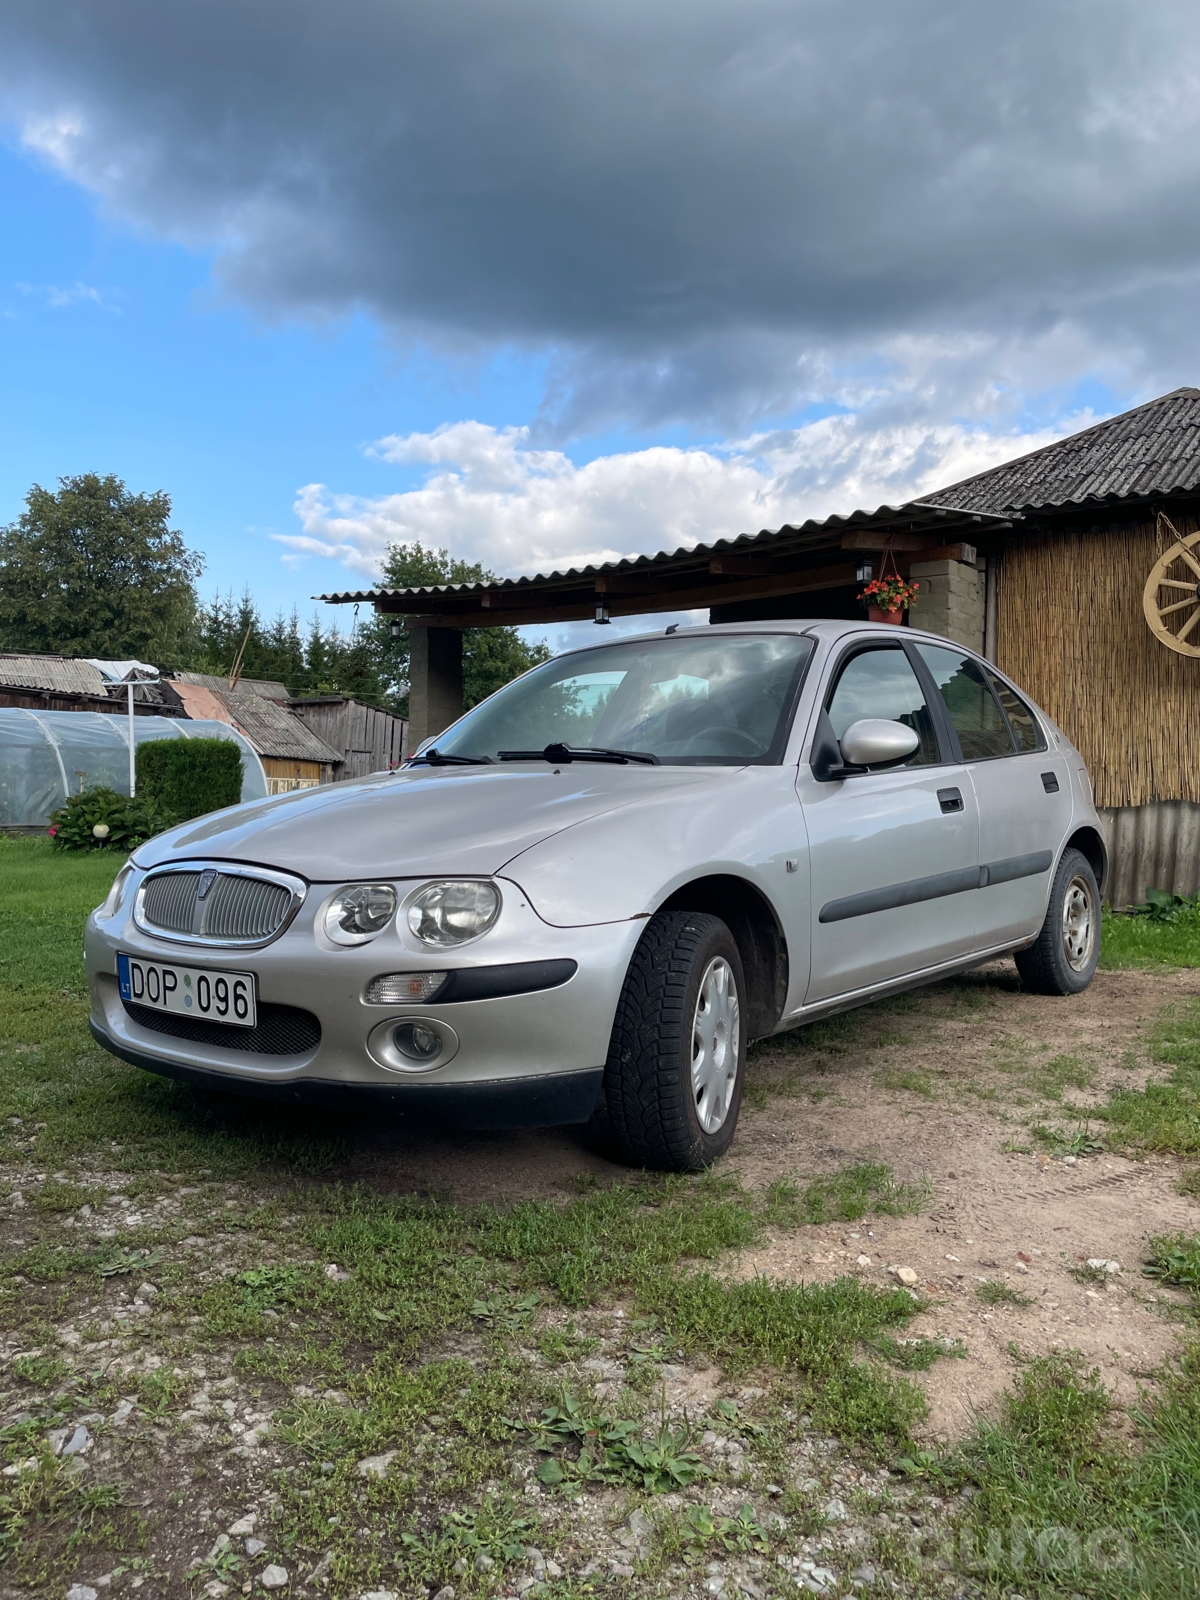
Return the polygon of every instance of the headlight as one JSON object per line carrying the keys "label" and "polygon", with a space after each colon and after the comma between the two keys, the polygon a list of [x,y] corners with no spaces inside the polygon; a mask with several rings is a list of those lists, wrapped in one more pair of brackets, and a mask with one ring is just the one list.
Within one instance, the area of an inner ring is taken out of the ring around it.
{"label": "headlight", "polygon": [[97,910],[96,916],[106,919],[115,915],[122,905],[125,890],[135,869],[132,862],[127,862],[117,874],[105,900]]}
{"label": "headlight", "polygon": [[501,897],[497,888],[488,882],[466,880],[432,883],[420,891],[410,903],[407,914],[408,926],[415,937],[424,943],[439,947],[458,945],[482,935],[495,923],[501,908]]}
{"label": "headlight", "polygon": [[395,911],[396,895],[392,886],[385,884],[354,885],[340,891],[331,902],[325,914],[324,927],[327,936],[335,943],[349,946],[362,944],[374,938],[387,926]]}

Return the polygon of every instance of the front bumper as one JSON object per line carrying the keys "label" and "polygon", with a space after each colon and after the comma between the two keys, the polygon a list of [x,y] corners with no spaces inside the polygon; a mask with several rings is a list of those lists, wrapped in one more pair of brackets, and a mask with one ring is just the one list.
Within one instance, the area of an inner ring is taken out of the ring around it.
{"label": "front bumper", "polygon": [[93,1021],[90,1025],[93,1036],[102,1047],[131,1064],[209,1092],[232,1093],[284,1103],[349,1110],[380,1106],[392,1113],[423,1115],[462,1129],[500,1129],[562,1126],[587,1122],[598,1104],[604,1069],[459,1083],[421,1081],[372,1084],[332,1081],[308,1076],[270,1083],[250,1080],[236,1074],[188,1066],[137,1050],[113,1040]]}
{"label": "front bumper", "polygon": [[[390,928],[366,946],[333,948],[313,929],[326,891],[314,885],[296,919],[275,942],[253,952],[164,942],[137,929],[126,910],[109,919],[89,918],[85,934],[85,965],[91,997],[91,1032],[106,1049],[141,1068],[231,1092],[324,1104],[349,1097],[443,1116],[461,1126],[549,1125],[586,1120],[594,1107],[620,989],[643,924],[640,920],[566,930],[547,926],[513,885],[506,887],[504,914],[493,930],[452,957],[415,949],[405,933]],[[290,1055],[258,1053],[231,1027],[224,1042],[175,1037],[131,1017],[118,992],[117,952],[156,961],[255,973],[259,1005],[295,1007],[318,1018],[321,1039],[312,1047]],[[471,970],[516,962],[563,960],[578,963],[570,981],[537,992],[427,1004],[367,1005],[362,996],[369,980],[388,971]],[[408,1021],[443,1024],[458,1041],[452,1058],[431,1070],[396,1071],[380,1064],[367,1049],[367,1039],[383,1025]]]}

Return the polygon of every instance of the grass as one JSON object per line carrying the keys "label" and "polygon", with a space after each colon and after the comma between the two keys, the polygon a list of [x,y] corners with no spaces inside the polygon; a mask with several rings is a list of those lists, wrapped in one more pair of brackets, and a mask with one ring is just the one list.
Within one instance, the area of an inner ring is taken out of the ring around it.
{"label": "grass", "polygon": [[[79,947],[82,923],[121,863],[98,855],[54,856],[41,841],[3,842],[0,850],[0,1152],[27,1200],[0,1278],[0,1315],[24,1351],[13,1372],[31,1420],[0,1431],[3,1465],[35,1464],[0,1482],[0,1571],[33,1593],[54,1592],[92,1551],[174,1595],[208,1581],[253,1582],[252,1566],[237,1546],[182,1552],[173,1568],[161,1552],[189,1495],[213,1504],[231,1457],[177,1454],[190,1431],[225,1427],[220,1392],[264,1418],[278,1454],[268,1552],[296,1570],[330,1552],[327,1576],[336,1593],[450,1581],[472,1594],[478,1556],[504,1567],[521,1560],[535,1523],[509,1490],[514,1461],[557,1466],[540,1477],[544,1493],[557,1497],[607,1483],[651,1495],[721,1475],[697,1454],[690,1423],[662,1412],[660,1369],[667,1359],[721,1367],[731,1382],[756,1374],[778,1452],[809,1427],[876,1454],[904,1447],[925,1403],[889,1340],[918,1310],[909,1294],[848,1279],[812,1286],[726,1279],[720,1259],[776,1230],[918,1209],[926,1194],[872,1163],[755,1193],[724,1177],[638,1177],[587,1185],[568,1201],[465,1207],[435,1198],[395,1197],[347,1179],[347,1167],[372,1131],[359,1122],[243,1102],[223,1105],[112,1060],[88,1039]],[[134,1489],[96,1454],[86,1475],[46,1451],[47,1432],[81,1414],[108,1415],[124,1392],[170,1440],[165,1467],[152,1437],[120,1456]],[[598,1405],[582,1362],[598,1347],[632,1374],[614,1400]],[[155,1362],[129,1371],[83,1351],[112,1341]],[[713,1523],[716,1543],[764,1537],[752,1518]],[[197,1372],[226,1373],[225,1388],[197,1395]],[[139,1312],[133,1294],[148,1279],[158,1293]],[[358,1462],[385,1459],[382,1475],[363,1478]],[[82,1344],[63,1347],[55,1330],[74,1327]],[[722,1429],[763,1425],[722,1415]]]}
{"label": "grass", "polygon": [[983,1421],[975,1438],[936,1464],[942,1486],[974,1491],[958,1528],[957,1562],[1003,1593],[1018,1585],[1022,1596],[1064,1596],[1079,1592],[1098,1600],[1182,1600],[1195,1595],[1195,1576],[1200,1567],[1200,1349],[1195,1346],[1176,1371],[1166,1376],[1155,1405],[1134,1413],[1134,1448],[1110,1429],[1111,1402],[1096,1372],[1086,1370],[1077,1358],[1057,1355],[1028,1360],[995,1421]]}
{"label": "grass", "polygon": [[[34,1464],[0,1480],[0,1575],[13,1593],[55,1594],[108,1568],[174,1600],[217,1580],[239,1593],[274,1559],[313,1593],[430,1592],[452,1582],[463,1600],[509,1591],[537,1545],[553,1560],[609,1513],[575,1514],[575,1502],[600,1491],[650,1506],[656,1552],[631,1579],[555,1577],[553,1596],[679,1593],[685,1569],[713,1558],[796,1559],[821,1516],[797,1489],[762,1498],[830,1438],[863,1469],[889,1463],[955,1506],[953,1563],[992,1592],[1182,1600],[1200,1561],[1200,1352],[1186,1352],[1133,1419],[1134,1449],[1117,1431],[1100,1381],[1069,1355],[1026,1361],[1001,1409],[956,1450],[917,1453],[910,1438],[925,1406],[911,1375],[962,1348],[905,1334],[918,1305],[903,1289],[879,1289],[852,1277],[813,1286],[725,1276],[725,1255],[781,1231],[919,1210],[927,1195],[875,1162],[750,1190],[718,1174],[584,1185],[570,1199],[465,1207],[436,1196],[400,1196],[355,1180],[372,1131],[358,1122],[238,1103],[227,1108],[113,1061],[89,1041],[77,945],[85,912],[102,898],[119,861],[101,856],[53,857],[41,842],[0,842],[0,1155],[25,1207],[7,1210],[0,1316],[22,1351],[7,1373],[9,1424],[0,1429],[0,1465]],[[1113,1096],[1093,1117],[1109,1146],[1200,1154],[1200,1006],[1183,1006],[1152,1030],[1148,1048],[1166,1081]],[[773,1045],[811,1070],[886,1034],[922,1000],[903,996],[887,1019],[841,1018]],[[720,1369],[720,1384],[760,1399],[717,1401],[709,1418],[666,1411],[663,1368],[677,1363]],[[104,1422],[83,1471],[49,1451],[47,1433],[136,1401],[126,1443]],[[1148,1273],[1197,1297],[1200,1240],[1177,1234],[1153,1241]],[[1076,1055],[1020,1059],[1022,1082],[1050,1101],[1087,1084],[1090,1069]],[[252,1562],[237,1540],[213,1551],[214,1534],[242,1510],[253,1481],[267,1550]],[[710,1503],[728,1468],[699,1442],[702,1429],[742,1442],[748,1471],[720,1512]],[[915,1594],[932,1593],[942,1575],[896,1549],[895,1566]],[[1030,1303],[998,1279],[975,1287],[986,1305]],[[955,1003],[982,1021],[993,997],[964,988]],[[257,1452],[238,1443],[256,1416],[271,1430]],[[84,1209],[114,1221],[105,1240],[83,1225]],[[139,1311],[133,1294],[147,1278],[159,1293]],[[1085,1129],[1045,1134],[1065,1150]],[[603,1383],[585,1363],[600,1358],[616,1376]],[[665,1508],[665,1490],[685,1496],[678,1513]]]}
{"label": "grass", "polygon": [[1142,1090],[1120,1089],[1091,1114],[1104,1123],[1108,1147],[1189,1156],[1200,1154],[1200,1002],[1193,1001],[1169,1009],[1150,1031],[1149,1052],[1153,1063],[1173,1068],[1166,1080],[1149,1082]]}
{"label": "grass", "polygon": [[1193,908],[1168,921],[1106,910],[1104,914],[1100,967],[1109,970],[1133,968],[1155,970],[1200,966],[1200,911]]}

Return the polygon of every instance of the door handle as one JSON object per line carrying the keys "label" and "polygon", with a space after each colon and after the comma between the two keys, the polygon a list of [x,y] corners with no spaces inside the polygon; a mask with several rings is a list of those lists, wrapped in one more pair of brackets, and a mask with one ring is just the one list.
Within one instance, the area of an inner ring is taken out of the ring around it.
{"label": "door handle", "polygon": [[941,810],[945,815],[964,811],[964,804],[961,792],[957,787],[938,789],[937,796]]}
{"label": "door handle", "polygon": [[1044,789],[1047,794],[1053,794],[1059,792],[1059,782],[1056,774],[1053,771],[1041,773],[1041,781]]}

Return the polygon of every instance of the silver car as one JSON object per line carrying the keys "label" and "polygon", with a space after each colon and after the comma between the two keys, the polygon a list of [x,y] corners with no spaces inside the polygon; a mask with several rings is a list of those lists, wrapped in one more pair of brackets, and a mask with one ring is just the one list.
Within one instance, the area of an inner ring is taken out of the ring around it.
{"label": "silver car", "polygon": [[476,1128],[597,1122],[626,1161],[659,1168],[697,1169],[722,1154],[736,1131],[748,1043],[1012,952],[1028,989],[1070,995],[1089,984],[1098,958],[1106,849],[1083,760],[1057,727],[994,668],[957,644],[907,628],[789,621],[704,627],[624,639],[556,657],[477,705],[398,772],[242,805],[189,822],[139,848],[86,926],[92,1033],[125,1061],[200,1085],[296,1100],[354,1099],[425,1111]]}

